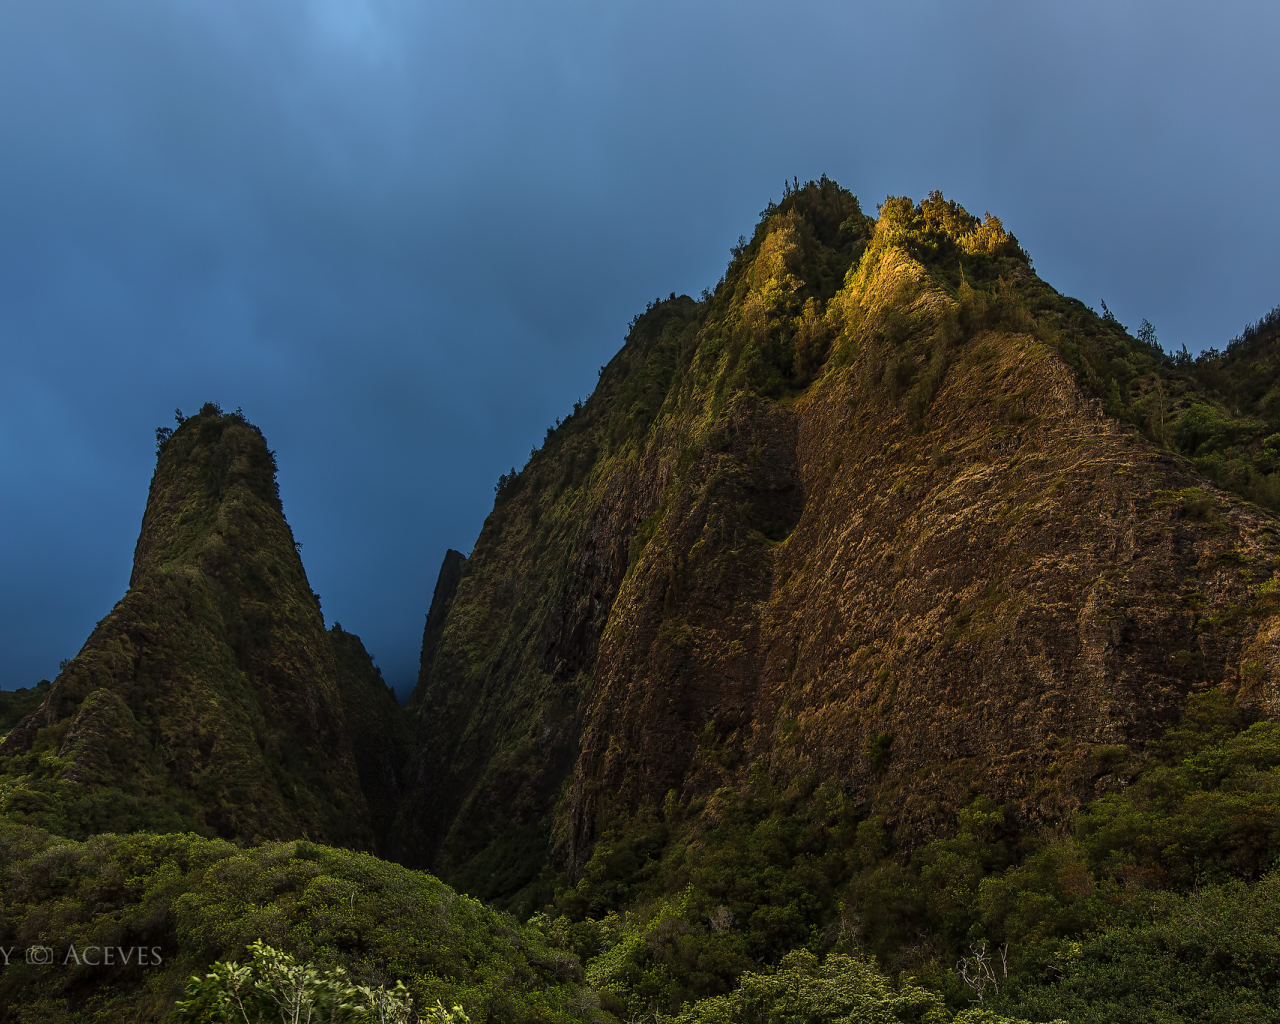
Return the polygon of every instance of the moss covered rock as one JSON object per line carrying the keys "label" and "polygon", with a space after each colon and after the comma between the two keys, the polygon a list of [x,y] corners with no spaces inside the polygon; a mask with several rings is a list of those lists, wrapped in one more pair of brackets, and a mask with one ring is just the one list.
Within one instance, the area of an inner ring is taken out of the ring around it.
{"label": "moss covered rock", "polygon": [[363,764],[356,747],[396,761],[399,709],[356,638],[325,630],[318,599],[311,590],[278,497],[274,458],[260,432],[243,418],[208,405],[162,440],[128,590],[54,682],[39,707],[16,724],[0,746],[0,807],[7,819],[33,823],[70,838],[114,830],[192,831],[242,842],[303,837],[359,848],[372,848],[398,791],[394,764]]}

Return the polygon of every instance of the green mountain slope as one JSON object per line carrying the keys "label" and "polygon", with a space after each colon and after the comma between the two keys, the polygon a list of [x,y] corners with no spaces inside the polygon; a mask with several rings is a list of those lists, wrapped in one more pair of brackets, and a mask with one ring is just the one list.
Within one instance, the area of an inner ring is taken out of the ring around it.
{"label": "green mountain slope", "polygon": [[1124,422],[1144,419],[1146,384],[1176,380],[1197,399],[1169,399],[1165,432],[1185,436],[1184,418],[1216,398],[1171,358],[1040,282],[1012,236],[935,195],[922,204],[890,198],[876,222],[862,216],[853,197],[824,179],[792,194],[765,215],[712,297],[661,301],[639,318],[592,399],[554,430],[518,477],[504,481],[413,698],[422,707],[416,789],[402,812],[409,848],[450,874],[481,855],[484,875],[532,878],[551,844],[562,867],[576,874],[608,822],[675,800],[682,807],[757,771],[838,781],[874,811],[885,808],[904,843],[935,833],[975,791],[1016,802],[1027,821],[1061,817],[1093,791],[1090,747],[1147,740],[1177,714],[1188,691],[1226,683],[1259,707],[1275,698],[1276,663],[1270,647],[1270,605],[1254,596],[1276,557],[1272,516],[1209,485],[1196,468]]}
{"label": "green mountain slope", "polygon": [[1155,443],[1184,455],[1215,484],[1274,510],[1280,510],[1280,325],[1279,306],[1228,343],[1222,352],[1212,345],[1193,360],[1185,351],[1170,355],[1140,340],[1156,341],[1154,329],[1144,321],[1136,344],[1119,331],[1109,314],[1102,319],[1111,327],[1104,344],[1069,350],[1096,391],[1105,396],[1110,412],[1138,426]]}
{"label": "green mountain slope", "polygon": [[[591,399],[553,429],[522,472],[502,479],[494,509],[466,563],[412,700],[420,713],[410,787],[395,829],[399,855],[433,868],[465,890],[525,912],[551,906],[564,942],[589,959],[600,944],[639,942],[607,978],[635,1013],[726,990],[744,968],[860,927],[894,969],[940,970],[971,929],[995,931],[969,901],[949,919],[929,897],[933,858],[958,865],[973,886],[1046,846],[1040,832],[1069,831],[1079,812],[1145,767],[1191,696],[1222,693],[1244,727],[1278,707],[1277,520],[1264,502],[1272,481],[1265,408],[1274,316],[1221,353],[1177,358],[1048,286],[997,218],[978,219],[936,193],[921,203],[890,197],[872,221],[849,194],[824,178],[771,205],[712,295],[659,300],[638,318]],[[1018,924],[1024,967],[1055,952]],[[994,839],[963,839],[965,814],[990,822]],[[1098,923],[1087,914],[1043,940],[1051,943]],[[1100,885],[1114,868],[1067,856]],[[1171,873],[1150,850],[1133,850],[1132,864]]]}
{"label": "green mountain slope", "polygon": [[45,698],[51,685],[48,680],[42,680],[36,686],[20,688],[9,691],[0,691],[0,742],[10,730],[29,714],[36,710]]}
{"label": "green mountain slope", "polygon": [[107,831],[190,830],[244,842],[303,836],[358,848],[373,848],[376,824],[389,818],[396,791],[395,773],[357,759],[353,738],[363,750],[382,748],[395,761],[397,705],[356,639],[338,631],[328,635],[282,511],[275,482],[274,459],[259,431],[240,417],[209,405],[162,439],[128,591],[60,674],[39,707],[13,728],[0,746],[0,805],[7,820],[29,822],[73,838]]}

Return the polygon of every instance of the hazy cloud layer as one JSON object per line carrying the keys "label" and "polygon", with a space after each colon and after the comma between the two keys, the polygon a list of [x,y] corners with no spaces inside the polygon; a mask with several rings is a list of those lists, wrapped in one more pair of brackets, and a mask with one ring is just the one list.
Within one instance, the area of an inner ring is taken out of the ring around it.
{"label": "hazy cloud layer", "polygon": [[9,0],[0,10],[0,552],[0,686],[26,685],[54,673],[123,592],[152,466],[153,429],[210,398],[250,415],[279,454],[284,502],[327,617],[362,635],[398,688],[412,681],[422,619],[445,547],[469,549],[489,508],[496,475],[524,459],[552,420],[590,390],[634,313],[653,297],[715,285],[733,243],[787,178],[829,174],[857,193],[868,211],[889,192],[917,197],[938,186],[973,210],[998,213],[1055,286],[1096,306],[1101,296],[1125,323],[1152,319],[1165,346],[1221,344],[1278,302],[1280,7],[1259,4],[1068,4],[450,3],[338,0]]}

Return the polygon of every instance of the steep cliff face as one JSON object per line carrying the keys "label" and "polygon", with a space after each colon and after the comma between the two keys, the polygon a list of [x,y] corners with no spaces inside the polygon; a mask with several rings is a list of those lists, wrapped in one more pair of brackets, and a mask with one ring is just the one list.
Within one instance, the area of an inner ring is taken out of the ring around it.
{"label": "steep cliff face", "polygon": [[0,787],[4,814],[73,837],[104,831],[191,830],[242,840],[307,837],[362,849],[373,846],[375,821],[394,797],[375,770],[368,778],[370,801],[362,790],[349,724],[358,725],[363,745],[396,746],[385,727],[399,709],[379,679],[374,687],[369,661],[357,639],[340,633],[337,658],[280,506],[273,456],[257,428],[210,405],[163,440],[138,543],[129,590],[54,682],[42,705],[11,731],[0,748]]}
{"label": "steep cliff face", "polygon": [[507,480],[463,573],[414,695],[421,712],[409,793],[397,828],[403,854],[488,897],[515,899],[547,862],[577,873],[603,830],[644,811],[708,814],[704,797],[762,771],[775,779],[830,779],[907,845],[945,828],[978,792],[1017,808],[1026,823],[1056,819],[1109,785],[1101,751],[1146,740],[1178,715],[1188,692],[1222,686],[1256,713],[1275,714],[1280,664],[1272,578],[1279,556],[1274,515],[1212,485],[1166,441],[1170,422],[1213,397],[1159,349],[1048,287],[995,217],[981,221],[936,194],[921,204],[891,197],[873,222],[849,194],[824,178],[768,209],[715,292],[700,302],[672,296],[641,315],[589,401],[555,429],[518,478]]}
{"label": "steep cliff face", "polygon": [[635,322],[627,345],[603,372],[595,396],[555,430],[521,475],[501,488],[494,508],[454,587],[450,559],[445,561],[431,614],[444,599],[451,605],[437,633],[430,622],[419,682],[409,703],[419,714],[409,788],[396,826],[397,856],[411,864],[459,873],[477,896],[509,895],[537,874],[546,859],[550,823],[547,817],[577,756],[582,701],[601,631],[628,563],[631,533],[656,500],[655,483],[634,438],[645,434],[670,382],[680,335],[693,329],[698,304],[686,298],[662,303]]}
{"label": "steep cliff face", "polygon": [[[1276,567],[1274,519],[1241,501],[1203,488],[1203,479],[1102,414],[1059,360],[1032,339],[1001,333],[976,336],[948,368],[919,431],[884,413],[884,382],[870,384],[865,354],[812,388],[788,414],[748,405],[740,437],[679,486],[614,603],[596,663],[585,732],[567,808],[572,820],[563,847],[569,865],[582,866],[601,823],[674,793],[681,803],[739,781],[752,764],[780,777],[836,779],[904,837],[935,835],[976,792],[1019,805],[1029,821],[1059,818],[1093,791],[1102,771],[1090,749],[1150,739],[1177,714],[1188,691],[1225,683],[1272,707],[1275,660],[1249,660],[1247,647],[1260,637],[1255,613],[1273,610],[1256,588]],[[798,507],[792,530],[772,539],[761,526]]]}
{"label": "steep cliff face", "polygon": [[[466,556],[456,550],[448,549],[441,566],[424,626],[420,659],[420,676],[429,674],[434,661],[437,648],[460,582],[466,562]],[[409,707],[414,708],[422,695],[421,689],[417,687],[410,697]]]}
{"label": "steep cliff face", "polygon": [[345,631],[336,622],[327,635],[335,657],[346,734],[349,738],[361,791],[367,807],[374,840],[373,851],[384,857],[388,852],[387,842],[404,790],[406,762],[412,739],[412,725],[408,714],[400,707],[393,691],[385,682],[359,637]]}

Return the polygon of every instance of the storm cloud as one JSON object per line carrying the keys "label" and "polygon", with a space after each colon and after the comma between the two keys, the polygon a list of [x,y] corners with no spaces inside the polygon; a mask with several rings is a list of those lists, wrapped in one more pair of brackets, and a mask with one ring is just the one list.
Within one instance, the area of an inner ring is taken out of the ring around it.
{"label": "storm cloud", "polygon": [[362,636],[394,686],[412,685],[422,620],[445,548],[471,549],[502,471],[522,464],[549,424],[590,391],[634,314],[654,297],[715,286],[733,244],[787,180],[832,175],[871,210],[889,193],[921,197],[932,188],[1004,220],[1055,287],[1096,306],[1102,298],[1124,323],[1152,320],[1165,347],[1221,345],[1278,302],[1280,11],[1274,4],[762,3],[415,3],[393,0],[10,0],[0,6],[0,333],[0,686],[28,685],[54,674],[124,591],[154,457],[154,429],[210,400],[245,411],[279,454],[282,497],[327,618]]}

